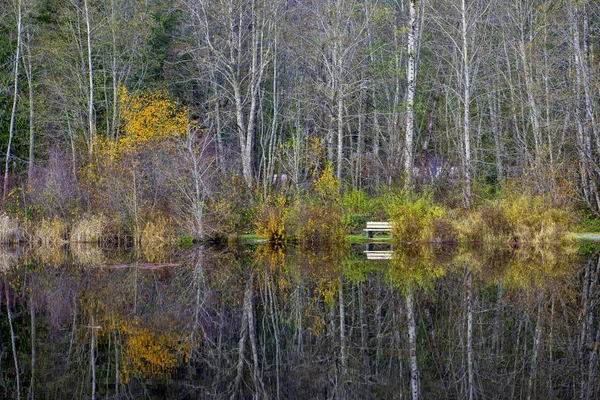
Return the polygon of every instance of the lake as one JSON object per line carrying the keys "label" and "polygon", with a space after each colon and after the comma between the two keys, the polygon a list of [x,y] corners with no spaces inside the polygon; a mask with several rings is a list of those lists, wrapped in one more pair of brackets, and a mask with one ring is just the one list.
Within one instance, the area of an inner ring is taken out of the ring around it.
{"label": "lake", "polygon": [[317,399],[340,398],[375,399],[439,398],[443,399],[564,398],[594,399],[600,397],[598,347],[600,343],[599,308],[600,249],[589,244],[578,248],[539,248],[528,246],[423,246],[355,245],[337,249],[315,250],[254,244],[220,247],[206,247],[174,251],[158,248],[151,251],[75,246],[68,248],[0,248],[1,285],[0,334],[1,347],[0,398],[64,399],[69,398],[151,399],[246,398]]}

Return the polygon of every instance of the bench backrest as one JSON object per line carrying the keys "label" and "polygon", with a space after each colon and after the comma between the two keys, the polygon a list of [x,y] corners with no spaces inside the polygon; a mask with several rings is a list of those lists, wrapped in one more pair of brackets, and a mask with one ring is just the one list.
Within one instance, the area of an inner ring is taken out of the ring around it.
{"label": "bench backrest", "polygon": [[388,222],[367,222],[367,229],[392,229],[392,227],[390,223]]}

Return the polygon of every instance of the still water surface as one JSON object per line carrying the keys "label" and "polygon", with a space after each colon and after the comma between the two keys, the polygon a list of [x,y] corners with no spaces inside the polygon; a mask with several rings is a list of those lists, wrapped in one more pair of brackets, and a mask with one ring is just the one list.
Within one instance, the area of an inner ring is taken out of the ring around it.
{"label": "still water surface", "polygon": [[598,372],[600,251],[593,249],[430,246],[414,245],[395,249],[393,253],[364,253],[364,246],[324,251],[253,245],[215,249],[206,247],[173,254],[160,248],[150,253],[79,247],[68,249],[39,249],[5,248],[0,250],[1,309],[0,314],[0,398],[78,399],[85,398],[134,399],[262,398],[301,399],[353,398],[361,399],[410,398],[416,389],[420,398],[475,399],[531,398],[600,398],[600,381]]}

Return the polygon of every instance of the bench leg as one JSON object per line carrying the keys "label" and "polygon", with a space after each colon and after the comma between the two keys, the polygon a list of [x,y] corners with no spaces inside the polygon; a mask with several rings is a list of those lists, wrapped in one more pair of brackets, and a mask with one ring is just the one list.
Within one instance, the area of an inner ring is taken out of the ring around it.
{"label": "bench leg", "polygon": [[369,239],[373,238],[373,231],[366,231],[366,235],[367,239]]}

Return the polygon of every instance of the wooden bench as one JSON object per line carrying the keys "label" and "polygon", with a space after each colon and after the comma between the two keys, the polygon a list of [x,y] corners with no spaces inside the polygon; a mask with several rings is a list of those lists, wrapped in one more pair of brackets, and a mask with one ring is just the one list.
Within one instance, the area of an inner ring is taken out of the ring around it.
{"label": "wooden bench", "polygon": [[367,238],[372,238],[374,232],[392,232],[392,227],[390,223],[388,222],[367,222],[366,230],[365,228],[364,230],[366,233]]}

